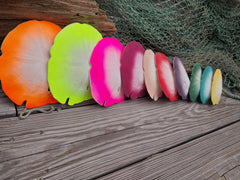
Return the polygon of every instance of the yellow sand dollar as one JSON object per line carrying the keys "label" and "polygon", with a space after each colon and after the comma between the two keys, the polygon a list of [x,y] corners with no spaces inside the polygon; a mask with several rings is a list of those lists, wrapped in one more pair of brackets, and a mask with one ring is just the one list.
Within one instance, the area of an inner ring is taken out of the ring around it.
{"label": "yellow sand dollar", "polygon": [[213,105],[219,104],[222,92],[222,73],[220,69],[217,69],[214,74],[212,83],[211,94],[211,100]]}

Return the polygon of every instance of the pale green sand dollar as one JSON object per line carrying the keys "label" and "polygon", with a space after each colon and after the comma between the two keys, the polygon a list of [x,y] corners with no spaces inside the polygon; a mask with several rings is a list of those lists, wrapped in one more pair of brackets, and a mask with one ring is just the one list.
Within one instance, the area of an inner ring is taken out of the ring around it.
{"label": "pale green sand dollar", "polygon": [[56,37],[53,45],[51,51],[51,57],[48,64],[48,78],[49,86],[54,98],[63,104],[68,101],[68,105],[73,105],[92,98],[90,86],[89,69],[90,71],[90,63],[89,63],[92,52],[97,43],[102,39],[102,35],[93,27],[87,24],[74,23],[65,27]]}

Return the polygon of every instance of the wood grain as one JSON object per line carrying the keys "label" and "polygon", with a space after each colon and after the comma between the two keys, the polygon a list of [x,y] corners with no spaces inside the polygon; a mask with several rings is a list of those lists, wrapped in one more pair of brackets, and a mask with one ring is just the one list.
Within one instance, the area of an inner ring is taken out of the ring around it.
{"label": "wood grain", "polygon": [[114,33],[116,30],[114,23],[108,18],[103,10],[99,9],[99,5],[95,1],[91,0],[20,0],[22,1],[14,0],[0,0],[0,7],[0,40],[2,40],[6,34],[20,23],[29,20],[33,19],[38,20],[45,20],[50,21],[59,25],[62,27],[69,24],[74,22],[87,23],[94,26],[96,28],[104,35]]}
{"label": "wood grain", "polygon": [[165,99],[154,102],[147,98],[141,98],[141,99],[125,101],[123,103],[107,108],[101,107],[97,105],[86,106],[79,108],[68,109],[50,114],[36,114],[25,120],[20,121],[16,118],[3,119],[0,123],[0,179],[8,178],[25,179],[30,179],[42,177],[52,179],[61,179],[68,178],[83,179],[96,177],[106,173],[128,165],[158,152],[177,145],[178,144],[215,129],[236,121],[240,119],[239,105],[234,101],[225,101],[224,97],[218,106],[205,105],[183,101],[170,102]]}
{"label": "wood grain", "polygon": [[226,173],[225,172],[224,176],[226,179],[227,180],[239,180],[240,178],[240,165],[239,167],[240,163],[239,162],[239,165],[236,167],[232,169]]}
{"label": "wood grain", "polygon": [[8,117],[12,117],[16,116],[16,109],[14,105],[14,103],[12,103],[12,102],[3,92],[1,88],[0,91],[0,122],[2,118]]}
{"label": "wood grain", "polygon": [[220,176],[218,175],[220,174],[216,173],[214,174],[205,180],[226,180],[224,176]]}
{"label": "wood grain", "polygon": [[[210,179],[214,180],[219,179],[225,179],[222,174],[226,173],[225,176],[227,180],[239,180],[240,174],[239,175],[240,155],[240,122],[235,124],[228,127],[205,136],[189,143],[187,143],[171,150],[158,154],[153,157],[130,166],[108,175],[100,179],[102,180],[107,179],[107,180],[114,179],[151,179],[176,180],[197,180]],[[231,168],[237,166],[238,167],[233,169]]]}

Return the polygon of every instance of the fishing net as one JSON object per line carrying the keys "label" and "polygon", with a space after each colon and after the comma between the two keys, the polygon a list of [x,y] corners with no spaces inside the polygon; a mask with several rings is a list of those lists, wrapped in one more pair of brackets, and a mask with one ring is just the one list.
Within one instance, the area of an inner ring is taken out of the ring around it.
{"label": "fishing net", "polygon": [[105,10],[107,14],[115,23],[117,28],[117,32],[113,36],[119,39],[125,45],[132,40],[140,42],[146,49],[150,48],[156,52],[161,52],[166,54],[171,60],[173,56],[177,56],[181,58],[186,68],[191,69],[195,63],[200,63],[203,68],[209,65],[215,69],[219,68],[223,71],[224,79],[224,85],[236,95],[232,98],[238,98],[237,94],[240,93],[240,5],[240,0],[98,0],[100,7]]}

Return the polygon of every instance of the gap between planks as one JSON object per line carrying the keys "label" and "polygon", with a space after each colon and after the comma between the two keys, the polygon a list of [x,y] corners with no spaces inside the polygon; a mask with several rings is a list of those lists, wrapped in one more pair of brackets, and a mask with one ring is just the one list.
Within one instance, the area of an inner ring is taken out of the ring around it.
{"label": "gap between planks", "polygon": [[[66,104],[59,104],[61,103],[51,104],[56,108],[56,112],[57,111],[63,110],[71,108],[76,108],[91,105],[96,105],[97,103],[92,99],[85,101],[81,103],[75,104],[77,105],[70,106]],[[223,95],[220,103],[227,104],[239,104],[240,106],[240,101],[234,99],[228,98],[227,97]],[[24,105],[20,106],[15,105],[15,110],[14,114],[16,114],[16,116],[20,116],[19,115],[24,109],[25,108]],[[46,105],[39,107],[43,110],[48,110],[50,105]],[[7,103],[8,105],[10,103],[13,104],[8,98]],[[38,111],[34,111],[32,114],[40,113]],[[10,116],[10,117],[14,115],[13,114],[11,111]],[[4,107],[5,105],[6,103],[4,103]],[[0,116],[1,118],[1,114],[0,112]],[[5,95],[4,97],[6,97]],[[145,96],[144,98],[146,98]]]}
{"label": "gap between planks", "polygon": [[[96,105],[96,102],[92,99],[86,101],[70,106],[67,104],[62,104],[58,103],[54,104],[50,104],[39,107],[41,109],[46,111],[49,110],[50,105],[51,106],[54,106],[56,112],[57,111],[61,111],[66,109],[75,108],[84,107],[82,106]],[[16,108],[16,113],[18,117],[19,115],[25,108],[25,106],[23,105],[19,106],[15,106]],[[37,111],[33,111],[32,114],[36,114],[40,112]],[[27,113],[29,110],[31,109],[27,109]]]}
{"label": "gap between planks", "polygon": [[239,180],[240,178],[240,163],[239,165],[233,168],[224,174],[225,179],[228,180]]}
{"label": "gap between planks", "polygon": [[152,158],[156,157],[161,154],[167,151],[171,150],[180,146],[183,146],[187,144],[197,140],[203,137],[211,134],[228,127],[237,123],[239,124],[240,123],[240,119],[235,121],[220,127],[207,132],[196,136],[192,138],[177,144],[169,147],[165,149],[160,150],[160,151],[150,155],[138,160],[139,161],[131,162],[131,163],[113,170],[100,175],[93,178],[91,179],[101,179],[103,177],[113,174],[118,171],[125,169],[134,165],[136,165],[145,161]]}

